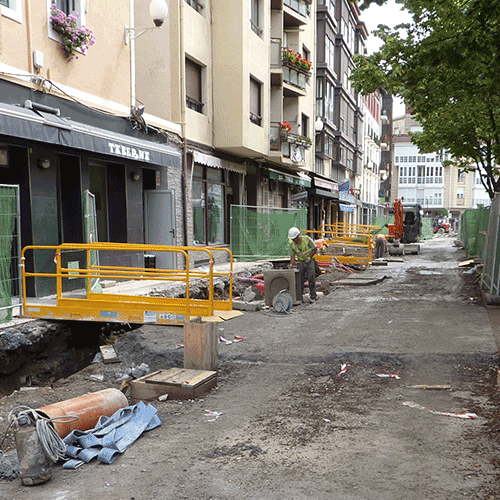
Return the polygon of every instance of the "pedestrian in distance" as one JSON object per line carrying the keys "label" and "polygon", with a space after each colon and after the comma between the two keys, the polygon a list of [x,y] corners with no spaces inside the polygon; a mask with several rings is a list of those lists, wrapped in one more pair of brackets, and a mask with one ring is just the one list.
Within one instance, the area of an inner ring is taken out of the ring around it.
{"label": "pedestrian in distance", "polygon": [[316,301],[318,298],[316,292],[316,273],[314,256],[317,252],[317,247],[313,239],[306,235],[303,236],[297,227],[291,227],[288,234],[290,251],[290,267],[294,266],[296,262],[300,275],[301,297],[303,294],[303,290],[307,278],[311,301]]}
{"label": "pedestrian in distance", "polygon": [[381,233],[376,235],[375,254],[374,258],[376,259],[380,258],[383,258],[386,252],[387,245],[386,236]]}

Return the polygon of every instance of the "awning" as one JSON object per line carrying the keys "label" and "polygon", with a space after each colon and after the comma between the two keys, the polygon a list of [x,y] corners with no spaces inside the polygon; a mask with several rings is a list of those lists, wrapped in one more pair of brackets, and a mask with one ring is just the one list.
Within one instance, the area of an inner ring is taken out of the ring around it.
{"label": "awning", "polygon": [[308,192],[312,195],[320,196],[321,197],[333,199],[338,200],[338,191],[329,191],[321,189],[315,188],[313,188]]}
{"label": "awning", "polygon": [[193,159],[195,163],[197,163],[214,168],[222,168],[222,160],[219,158],[199,152],[195,151],[193,153]]}
{"label": "awning", "polygon": [[144,140],[102,129],[90,126],[51,114],[37,112],[17,106],[0,104],[0,135],[9,136],[73,148],[86,151],[158,165],[170,166],[174,163],[179,163],[181,153],[166,145]]}
{"label": "awning", "polygon": [[303,186],[304,187],[311,187],[311,181],[310,177],[305,174],[301,173],[297,175],[286,174],[272,169],[268,169],[269,171],[269,178],[278,180],[286,183]]}
{"label": "awning", "polygon": [[245,166],[237,163],[226,160],[221,159],[217,157],[210,155],[197,151],[193,151],[193,158],[194,162],[199,164],[213,168],[217,168],[229,170],[241,174],[246,174],[247,170]]}

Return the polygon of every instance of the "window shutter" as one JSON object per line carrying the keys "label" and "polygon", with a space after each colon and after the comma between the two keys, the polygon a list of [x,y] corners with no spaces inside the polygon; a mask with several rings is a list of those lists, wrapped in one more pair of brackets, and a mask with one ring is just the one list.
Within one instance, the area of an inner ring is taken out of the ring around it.
{"label": "window shutter", "polygon": [[260,109],[260,84],[254,79],[250,77],[250,112],[260,117],[261,116]]}
{"label": "window shutter", "polygon": [[201,102],[201,67],[192,61],[188,59],[185,60],[186,72],[186,96],[198,102]]}

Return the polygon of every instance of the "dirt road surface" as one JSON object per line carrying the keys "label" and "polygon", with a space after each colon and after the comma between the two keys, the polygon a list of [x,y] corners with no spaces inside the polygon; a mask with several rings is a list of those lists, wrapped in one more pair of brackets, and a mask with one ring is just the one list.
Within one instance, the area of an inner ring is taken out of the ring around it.
{"label": "dirt road surface", "polygon": [[[290,315],[261,310],[221,323],[219,333],[229,340],[241,335],[243,342],[219,345],[219,387],[195,401],[153,401],[163,425],[144,434],[110,466],[92,462],[72,472],[55,465],[51,481],[35,487],[22,486],[19,479],[0,482],[0,500],[161,500],[172,499],[333,500],[401,500],[500,499],[499,398],[497,388],[498,348],[496,339],[499,327],[494,311],[483,306],[472,276],[457,266],[466,256],[447,236],[423,243],[421,254],[404,256],[403,261],[370,268],[361,275],[386,279],[372,286],[340,286],[313,304],[295,307]],[[182,327],[149,326],[125,334],[114,345],[123,364],[147,362],[152,370],[181,365],[183,352],[175,347],[184,340]],[[5,431],[8,412],[18,404],[38,406],[114,386],[119,365],[95,364],[49,388],[17,393],[0,400],[1,432]],[[90,375],[104,374],[104,382],[91,381]],[[462,412],[476,413],[476,419],[459,418]]]}

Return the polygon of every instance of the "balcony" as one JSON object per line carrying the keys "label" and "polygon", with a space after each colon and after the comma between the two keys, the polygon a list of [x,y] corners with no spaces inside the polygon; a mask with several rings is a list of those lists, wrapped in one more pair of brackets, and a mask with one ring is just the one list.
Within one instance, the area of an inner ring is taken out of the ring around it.
{"label": "balcony", "polygon": [[283,70],[283,83],[288,85],[284,89],[284,96],[294,96],[298,88],[302,91],[298,94],[302,96],[306,95],[306,85],[311,75],[312,63],[302,58],[301,54],[284,47],[283,52],[282,68]]}
{"label": "balcony", "polygon": [[306,24],[308,21],[308,17],[310,16],[312,0],[283,0],[284,8],[284,27],[297,27]]}
{"label": "balcony", "polygon": [[305,161],[305,151],[311,147],[312,143],[312,139],[308,137],[303,136],[289,132],[278,124],[273,124],[270,129],[270,149],[272,156],[280,156],[284,159],[289,159],[295,163],[299,163]]}

